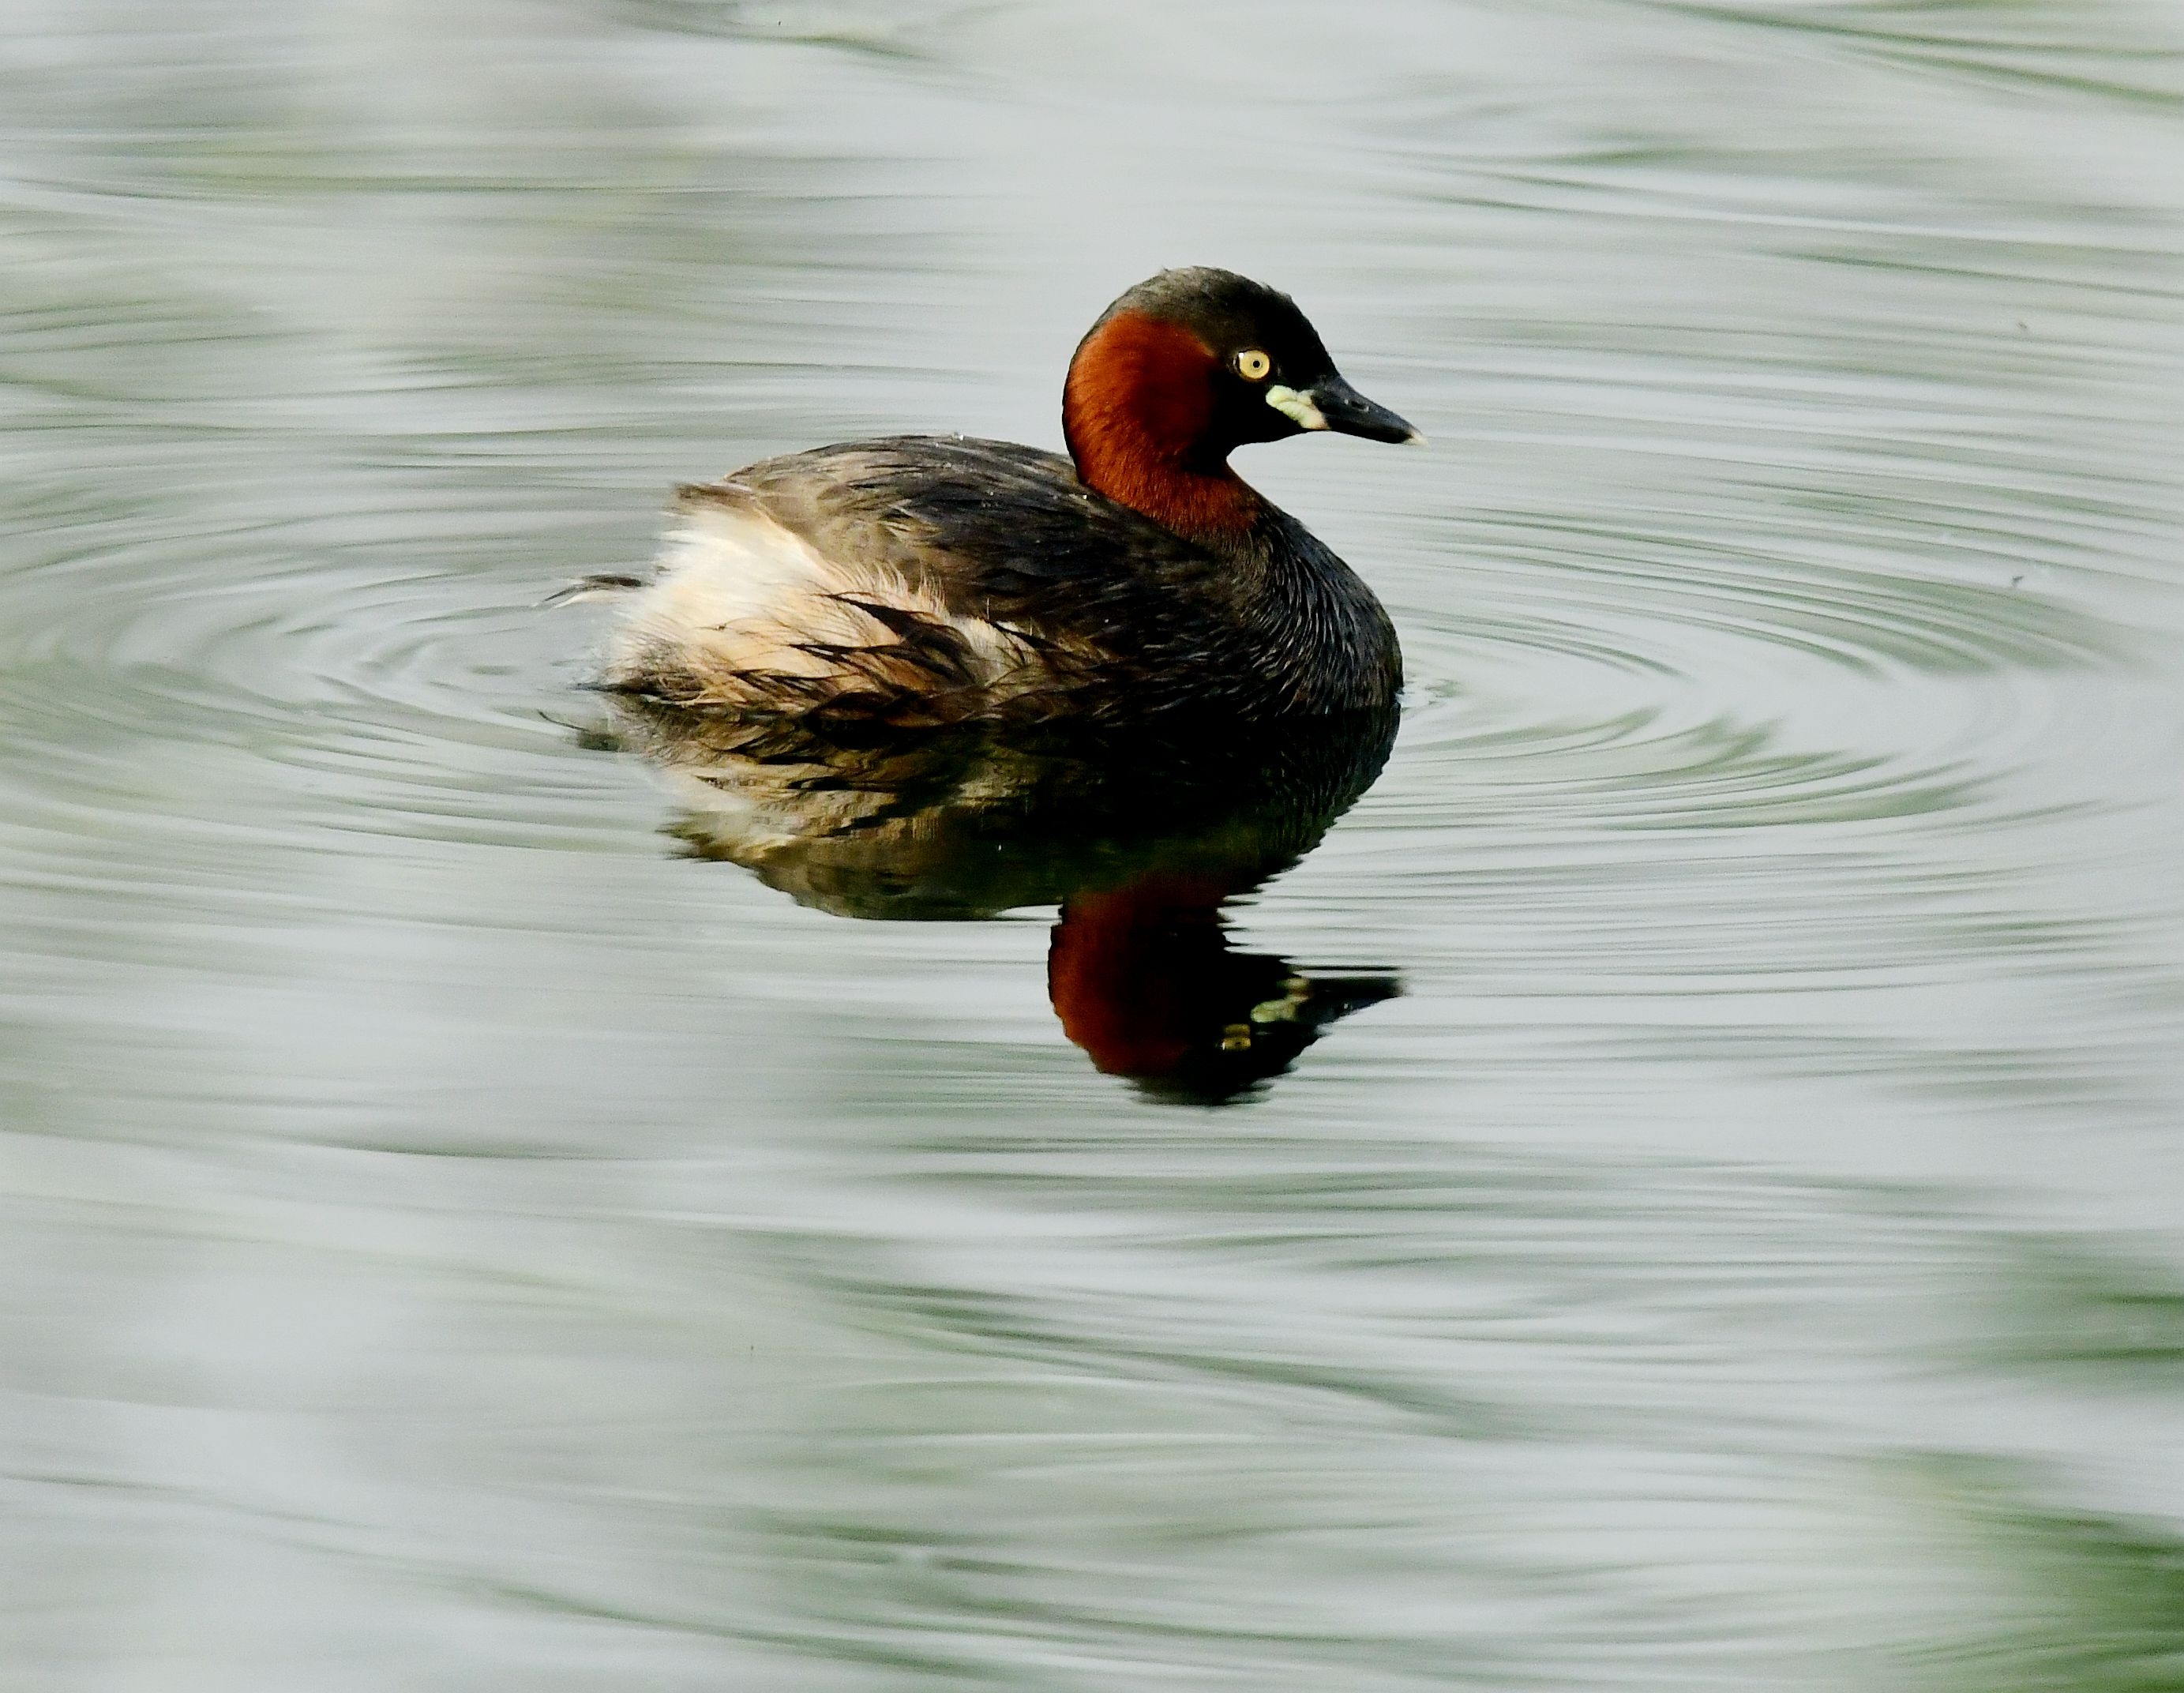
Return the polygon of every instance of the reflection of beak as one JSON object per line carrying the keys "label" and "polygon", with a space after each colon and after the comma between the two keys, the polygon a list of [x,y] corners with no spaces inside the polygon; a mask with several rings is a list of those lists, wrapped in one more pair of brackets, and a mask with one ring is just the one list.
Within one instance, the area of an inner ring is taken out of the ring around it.
{"label": "reflection of beak", "polygon": [[1264,395],[1268,404],[1306,430],[1332,431],[1387,443],[1423,443],[1425,437],[1399,415],[1363,397],[1339,376],[1331,375],[1302,392],[1278,384],[1268,388]]}

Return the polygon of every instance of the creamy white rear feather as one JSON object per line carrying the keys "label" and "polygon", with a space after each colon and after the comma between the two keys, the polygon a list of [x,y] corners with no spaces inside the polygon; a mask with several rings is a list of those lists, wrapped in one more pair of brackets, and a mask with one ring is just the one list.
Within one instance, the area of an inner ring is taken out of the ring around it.
{"label": "creamy white rear feather", "polygon": [[741,505],[690,499],[681,507],[664,543],[656,578],[637,593],[608,654],[610,680],[629,685],[669,667],[700,682],[704,697],[730,703],[751,691],[737,679],[749,675],[821,678],[850,670],[825,648],[852,649],[883,665],[888,649],[903,644],[897,632],[856,602],[883,604],[953,628],[969,646],[976,683],[992,687],[1022,665],[1027,643],[993,622],[953,614],[937,596],[918,593],[900,576],[866,560],[851,565],[824,557],[801,537],[769,517]]}

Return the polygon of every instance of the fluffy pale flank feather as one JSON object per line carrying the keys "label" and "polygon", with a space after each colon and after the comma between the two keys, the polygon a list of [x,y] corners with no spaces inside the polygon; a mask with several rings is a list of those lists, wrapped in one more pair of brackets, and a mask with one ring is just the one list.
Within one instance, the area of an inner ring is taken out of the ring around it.
{"label": "fluffy pale flank feather", "polygon": [[683,488],[654,582],[642,589],[613,639],[603,685],[685,705],[800,712],[823,708],[844,713],[900,717],[907,708],[940,721],[965,713],[1021,669],[1027,646],[987,620],[952,610],[942,597],[869,556],[829,557],[769,514],[751,488],[732,482]]}

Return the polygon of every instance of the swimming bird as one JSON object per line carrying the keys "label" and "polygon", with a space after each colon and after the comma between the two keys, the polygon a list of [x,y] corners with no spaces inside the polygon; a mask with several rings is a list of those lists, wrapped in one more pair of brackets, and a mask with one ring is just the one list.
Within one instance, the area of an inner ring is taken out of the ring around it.
{"label": "swimming bird", "polygon": [[898,436],[824,447],[752,464],[720,481],[683,487],[654,575],[590,578],[554,599],[611,593],[625,601],[597,685],[660,704],[747,716],[922,727],[975,722],[1143,723],[1182,710],[1213,710],[1245,724],[1273,724],[1298,714],[1389,712],[1401,680],[1399,646],[1387,613],[1365,582],[1301,523],[1245,483],[1228,462],[1239,446],[1327,430],[1390,443],[1422,439],[1402,418],[1359,394],[1338,372],[1318,332],[1288,296],[1228,270],[1195,267],[1164,270],[1116,298],[1080,342],[1067,369],[1061,414],[1068,458],[1021,444],[959,437]]}

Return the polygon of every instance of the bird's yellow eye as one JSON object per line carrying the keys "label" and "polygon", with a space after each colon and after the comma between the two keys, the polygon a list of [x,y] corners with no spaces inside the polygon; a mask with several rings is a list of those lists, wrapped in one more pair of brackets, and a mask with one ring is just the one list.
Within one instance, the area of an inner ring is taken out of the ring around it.
{"label": "bird's yellow eye", "polygon": [[1268,354],[1259,349],[1249,349],[1238,354],[1235,363],[1239,373],[1246,379],[1256,381],[1265,378],[1271,370],[1272,362]]}

